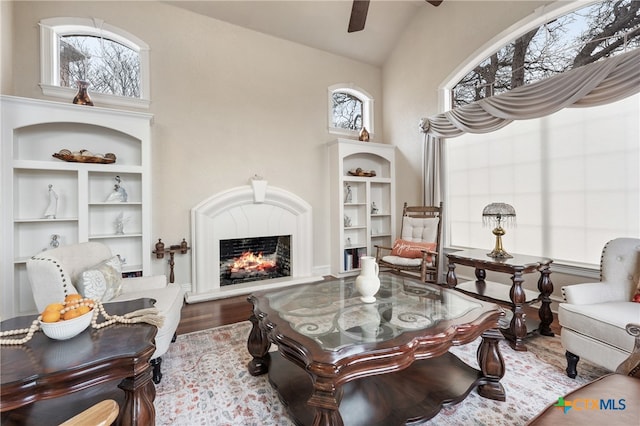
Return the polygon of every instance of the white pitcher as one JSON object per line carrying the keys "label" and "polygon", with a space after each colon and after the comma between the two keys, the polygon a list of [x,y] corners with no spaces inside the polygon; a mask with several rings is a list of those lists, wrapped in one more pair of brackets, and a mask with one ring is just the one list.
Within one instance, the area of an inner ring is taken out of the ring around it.
{"label": "white pitcher", "polygon": [[361,271],[355,281],[356,290],[361,294],[361,300],[366,303],[373,303],[376,299],[374,296],[378,291],[380,287],[380,281],[378,276],[379,272],[379,266],[375,261],[375,257],[369,256],[362,256],[360,259],[360,263]]}

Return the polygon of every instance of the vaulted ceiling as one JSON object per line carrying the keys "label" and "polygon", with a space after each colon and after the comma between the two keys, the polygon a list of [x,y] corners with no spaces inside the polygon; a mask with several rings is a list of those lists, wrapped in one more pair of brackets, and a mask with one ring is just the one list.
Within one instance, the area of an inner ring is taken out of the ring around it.
{"label": "vaulted ceiling", "polygon": [[371,64],[381,66],[389,55],[406,26],[422,8],[431,8],[435,14],[446,7],[447,0],[437,8],[422,0],[371,0],[364,30],[351,33],[347,32],[353,0],[240,0],[228,1],[210,0],[188,1],[166,1],[171,4],[184,9],[250,29]]}

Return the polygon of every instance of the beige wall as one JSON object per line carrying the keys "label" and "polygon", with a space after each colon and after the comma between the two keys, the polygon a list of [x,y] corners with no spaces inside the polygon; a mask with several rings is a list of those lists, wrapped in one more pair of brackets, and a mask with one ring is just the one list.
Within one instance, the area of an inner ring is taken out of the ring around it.
{"label": "beige wall", "polygon": [[[315,244],[314,265],[321,268],[329,265],[329,187],[327,142],[335,138],[327,132],[327,88],[332,84],[351,82],[367,91],[376,99],[382,99],[381,72],[378,68],[207,18],[158,2],[90,2],[18,2],[14,4],[14,54],[15,94],[19,96],[43,98],[39,88],[38,23],[40,19],[58,16],[100,17],[110,24],[126,30],[145,41],[151,48],[151,112],[154,116],[153,135],[153,238],[161,238],[168,244],[177,244],[184,236],[190,241],[190,209],[204,199],[222,190],[248,184],[249,176],[260,174],[272,185],[283,188],[299,195],[313,206]],[[190,282],[190,255],[176,257],[176,282]],[[162,261],[154,261],[154,270],[164,271],[166,264]],[[379,101],[376,116],[383,115]]]}
{"label": "beige wall", "polygon": [[13,13],[13,2],[0,1],[0,88],[0,92],[4,94],[12,94],[13,75],[12,68],[13,34],[13,23],[12,19]]}

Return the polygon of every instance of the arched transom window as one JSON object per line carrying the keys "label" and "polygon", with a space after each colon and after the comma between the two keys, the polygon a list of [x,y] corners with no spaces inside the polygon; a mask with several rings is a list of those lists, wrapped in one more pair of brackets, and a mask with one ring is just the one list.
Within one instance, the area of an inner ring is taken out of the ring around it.
{"label": "arched transom window", "polygon": [[91,96],[98,104],[148,107],[149,99],[149,48],[144,42],[127,32],[97,19],[75,18],[53,18],[40,21],[41,35],[41,85],[44,95],[67,98],[77,90],[77,81],[87,81],[90,85]]}
{"label": "arched transom window", "polygon": [[373,98],[363,90],[351,84],[338,84],[330,87],[328,92],[329,96],[328,102],[329,108],[329,114],[328,116],[330,133],[349,136],[353,136],[358,135],[364,126],[370,134],[374,134],[373,105]]}

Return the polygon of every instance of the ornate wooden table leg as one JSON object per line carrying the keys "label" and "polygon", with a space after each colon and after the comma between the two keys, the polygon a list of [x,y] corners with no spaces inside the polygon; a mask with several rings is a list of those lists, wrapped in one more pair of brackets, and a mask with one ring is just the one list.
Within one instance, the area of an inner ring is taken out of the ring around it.
{"label": "ornate wooden table leg", "polygon": [[546,336],[555,336],[550,327],[553,320],[553,315],[550,307],[551,301],[550,296],[553,291],[553,285],[549,276],[551,272],[549,266],[547,266],[540,270],[540,277],[538,281],[538,289],[540,293],[541,305],[538,312],[540,320],[539,333]]}
{"label": "ornate wooden table leg", "polygon": [[260,326],[258,318],[253,313],[249,319],[252,324],[252,329],[248,337],[247,346],[249,352],[253,358],[247,365],[249,373],[254,376],[255,376],[267,373],[269,362],[269,355],[268,351],[270,344],[265,331]]}
{"label": "ornate wooden table leg", "polygon": [[125,398],[124,405],[120,408],[119,424],[123,426],[150,425],[155,424],[155,412],[154,401],[156,393],[154,384],[152,380],[152,366],[146,361],[147,368],[142,373],[132,377],[126,378],[117,386],[125,392]]}
{"label": "ornate wooden table leg", "polygon": [[524,313],[523,306],[526,300],[526,296],[522,286],[523,279],[521,271],[516,271],[512,277],[513,284],[510,291],[510,298],[513,305],[513,317],[510,324],[510,337],[512,349],[519,351],[528,351],[523,341],[527,333],[527,329],[525,320],[526,314]]}
{"label": "ornate wooden table leg", "polygon": [[455,273],[455,269],[456,265],[454,263],[450,262],[449,261],[448,267],[448,271],[446,277],[446,279],[447,287],[452,288],[454,288],[457,284],[457,278]]}
{"label": "ornate wooden table leg", "polygon": [[313,393],[307,404],[312,407],[315,407],[315,415],[313,421],[313,426],[343,426],[343,420],[339,411],[339,407],[342,396],[342,390],[335,387],[332,379],[320,377],[316,377],[314,381],[314,388]]}
{"label": "ornate wooden table leg", "polygon": [[488,381],[488,383],[478,386],[478,393],[482,396],[491,399],[502,401],[506,401],[506,393],[500,381],[505,373],[505,366],[504,361],[499,349],[499,342],[502,337],[501,331],[495,329],[486,330],[482,335],[482,340],[477,352],[477,360],[483,375]]}

